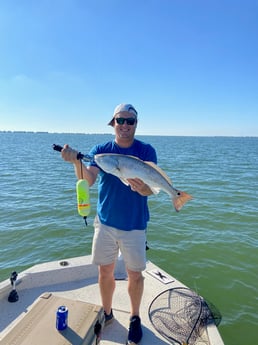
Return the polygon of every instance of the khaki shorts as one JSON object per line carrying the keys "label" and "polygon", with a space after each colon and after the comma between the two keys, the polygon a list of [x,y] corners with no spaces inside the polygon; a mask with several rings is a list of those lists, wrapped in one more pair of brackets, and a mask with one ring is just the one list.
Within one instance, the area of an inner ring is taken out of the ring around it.
{"label": "khaki shorts", "polygon": [[133,230],[129,231],[119,230],[115,228],[107,226],[101,223],[100,222],[98,216],[95,217],[94,224],[95,231],[94,234],[92,248],[92,262],[97,265],[107,265],[115,262],[118,255],[119,248],[123,256],[126,267],[131,270],[137,272],[143,271],[146,267],[146,230]]}

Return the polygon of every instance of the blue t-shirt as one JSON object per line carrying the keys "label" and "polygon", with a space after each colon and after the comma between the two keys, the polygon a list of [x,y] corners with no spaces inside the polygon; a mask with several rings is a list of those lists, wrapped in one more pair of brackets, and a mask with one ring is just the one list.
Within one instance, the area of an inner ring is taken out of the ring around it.
{"label": "blue t-shirt", "polygon": [[[142,230],[146,229],[149,218],[149,212],[147,202],[147,196],[142,196],[138,193],[131,190],[130,186],[126,186],[120,179],[113,175],[106,173],[100,169],[100,176],[98,188],[98,194],[97,213],[101,223],[118,229],[127,231],[135,229]],[[144,161],[151,161],[157,164],[157,158],[155,149],[151,145],[135,139],[131,147],[127,148],[119,147],[114,140],[94,146],[90,152],[90,155],[105,153],[115,153],[135,156]],[[95,162],[91,162],[90,165],[99,167]]]}

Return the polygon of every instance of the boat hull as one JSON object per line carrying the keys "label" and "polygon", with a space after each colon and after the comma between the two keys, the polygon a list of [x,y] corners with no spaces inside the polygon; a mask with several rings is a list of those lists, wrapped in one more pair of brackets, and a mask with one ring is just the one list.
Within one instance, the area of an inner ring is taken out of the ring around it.
{"label": "boat hull", "polygon": [[[15,303],[9,303],[8,298],[11,288],[9,280],[0,283],[0,303],[1,315],[4,315],[0,322],[0,344],[2,345],[5,336],[16,327],[26,315],[35,301],[43,294],[48,292],[59,298],[65,298],[74,301],[80,301],[100,305],[101,303],[98,285],[98,270],[96,266],[92,265],[90,256],[84,256],[60,261],[55,261],[34,266],[18,275],[16,289],[20,299]],[[158,345],[171,344],[156,331],[152,325],[148,315],[148,309],[153,299],[163,291],[177,287],[186,287],[173,277],[162,270],[151,262],[147,262],[146,270],[143,272],[145,283],[145,287],[141,305],[141,317],[143,329],[143,337],[140,345]],[[125,344],[127,337],[130,313],[130,301],[127,292],[127,281],[123,263],[118,261],[116,272],[116,287],[113,300],[113,310],[115,318],[111,325],[106,326],[102,331],[100,345]],[[195,345],[202,345],[209,340],[210,345],[224,345],[223,341],[219,333],[217,328],[214,324],[210,324]]]}

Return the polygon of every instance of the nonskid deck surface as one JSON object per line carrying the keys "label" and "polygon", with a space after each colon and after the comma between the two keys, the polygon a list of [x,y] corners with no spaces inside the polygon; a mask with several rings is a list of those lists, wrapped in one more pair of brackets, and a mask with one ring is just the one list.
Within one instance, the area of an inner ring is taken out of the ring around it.
{"label": "nonskid deck surface", "polygon": [[[61,267],[59,262],[39,265],[35,266],[21,274],[20,281],[16,287],[19,297],[19,302],[11,303],[7,302],[8,295],[11,289],[10,284],[6,281],[0,284],[0,308],[1,312],[0,325],[0,345],[1,339],[15,322],[16,318],[21,319],[36,299],[42,294],[46,292],[50,292],[57,296],[86,302],[101,305],[100,297],[97,279],[97,268],[91,265],[89,257],[67,259],[68,265]],[[162,291],[176,287],[183,286],[181,283],[166,273],[150,262],[148,262],[146,270],[144,273],[145,283],[144,293],[141,306],[141,316],[143,331],[143,338],[140,345],[161,345],[169,343],[155,331],[148,317],[148,308],[153,299]],[[120,279],[116,281],[116,287],[113,300],[113,311],[115,319],[112,323],[103,329],[100,345],[121,344],[125,344],[128,332],[130,303],[127,291],[127,280]],[[123,269],[118,268],[117,275],[120,278],[124,278],[124,274]],[[208,344],[208,340],[204,333],[205,340],[205,344]],[[215,345],[224,345],[218,340]],[[198,345],[204,344],[201,340]]]}

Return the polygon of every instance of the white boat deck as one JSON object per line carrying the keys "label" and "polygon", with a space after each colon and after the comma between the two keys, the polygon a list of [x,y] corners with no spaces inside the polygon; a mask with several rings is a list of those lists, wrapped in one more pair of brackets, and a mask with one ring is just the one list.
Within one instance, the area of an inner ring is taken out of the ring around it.
{"label": "white boat deck", "polygon": [[[97,267],[90,264],[90,256],[78,257],[80,258],[67,259],[68,266],[61,266],[59,261],[42,264],[34,266],[18,275],[16,287],[19,296],[19,300],[14,303],[8,303],[8,296],[11,290],[10,280],[0,283],[0,344],[2,343],[1,339],[26,315],[26,313],[35,300],[42,294],[49,291],[55,295],[75,300],[83,301],[99,305],[101,305],[99,290],[97,280]],[[148,262],[147,267],[144,273],[145,283],[145,287],[141,307],[141,315],[143,330],[143,337],[140,345],[158,345],[169,344],[169,342],[157,333],[150,322],[148,315],[148,308],[153,299],[161,292],[170,288],[185,286],[150,262]],[[121,344],[125,344],[127,336],[129,320],[129,312],[130,304],[127,292],[127,281],[123,279],[116,281],[116,288],[113,300],[113,311],[115,318],[114,322],[104,328],[101,337],[100,345]],[[207,332],[204,332],[203,337],[195,345],[222,345],[224,344],[215,325],[209,325]],[[121,263],[121,267],[117,266],[117,278],[124,278],[124,272]],[[154,278],[155,273],[161,272],[165,277],[164,281]]]}

